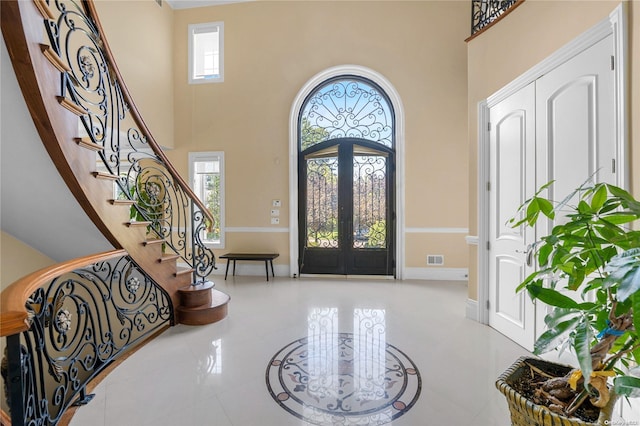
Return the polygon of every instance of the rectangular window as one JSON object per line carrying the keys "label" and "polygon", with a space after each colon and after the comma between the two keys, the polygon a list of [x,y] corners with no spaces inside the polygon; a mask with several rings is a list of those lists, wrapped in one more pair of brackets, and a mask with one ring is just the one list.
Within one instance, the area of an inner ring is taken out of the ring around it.
{"label": "rectangular window", "polygon": [[205,231],[200,236],[205,243],[211,247],[216,248],[224,248],[224,152],[191,152],[189,155],[189,169],[190,181],[192,188],[195,193],[213,215],[215,223]]}
{"label": "rectangular window", "polygon": [[224,30],[224,22],[212,22],[214,23],[192,24],[188,25],[189,41],[189,83],[194,84],[214,82],[223,82],[224,58],[223,52]]}

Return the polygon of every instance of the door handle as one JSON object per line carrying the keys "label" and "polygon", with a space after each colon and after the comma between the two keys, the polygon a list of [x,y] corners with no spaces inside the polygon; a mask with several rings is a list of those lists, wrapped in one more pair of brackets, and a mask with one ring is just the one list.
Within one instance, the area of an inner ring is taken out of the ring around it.
{"label": "door handle", "polygon": [[533,244],[529,244],[526,249],[527,250],[514,250],[518,253],[521,253],[526,254],[525,261],[527,266],[531,267],[533,263],[533,260],[534,248]]}
{"label": "door handle", "polygon": [[526,263],[529,267],[533,266],[533,253],[534,255],[533,245],[531,244],[529,244],[527,250],[526,259]]}

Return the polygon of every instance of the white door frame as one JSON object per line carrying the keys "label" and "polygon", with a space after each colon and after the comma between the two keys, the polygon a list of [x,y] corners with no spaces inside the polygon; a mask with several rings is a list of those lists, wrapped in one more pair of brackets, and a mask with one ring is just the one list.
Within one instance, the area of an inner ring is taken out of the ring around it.
{"label": "white door frame", "polygon": [[615,62],[615,118],[618,174],[616,185],[626,189],[629,189],[628,148],[628,113],[627,46],[627,16],[626,5],[623,1],[608,17],[561,48],[544,60],[486,99],[478,103],[478,238],[478,305],[477,320],[484,324],[489,324],[489,311],[487,307],[489,294],[489,264],[491,260],[487,248],[489,224],[489,193],[487,189],[490,168],[489,155],[489,109],[519,90],[609,35],[613,34]]}
{"label": "white door frame", "polygon": [[349,64],[332,67],[318,73],[305,83],[294,99],[290,112],[289,125],[289,244],[290,248],[289,257],[290,276],[298,275],[299,237],[298,216],[298,116],[301,108],[307,96],[319,85],[329,78],[346,75],[353,75],[363,77],[372,81],[379,85],[389,97],[395,113],[395,151],[396,169],[395,173],[396,215],[396,226],[395,230],[396,240],[395,267],[397,279],[402,279],[405,267],[404,263],[405,255],[404,231],[405,227],[404,206],[405,185],[404,180],[404,110],[399,94],[390,82],[384,76],[373,70],[362,66]]}

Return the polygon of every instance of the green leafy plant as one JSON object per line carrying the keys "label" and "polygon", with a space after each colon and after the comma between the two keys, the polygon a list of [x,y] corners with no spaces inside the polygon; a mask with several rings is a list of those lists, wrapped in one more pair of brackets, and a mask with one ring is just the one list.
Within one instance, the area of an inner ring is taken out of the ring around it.
{"label": "green leafy plant", "polygon": [[534,353],[541,354],[553,350],[571,348],[580,366],[565,377],[547,380],[539,385],[539,394],[545,396],[545,404],[555,411],[571,417],[587,398],[597,407],[603,408],[609,400],[609,377],[613,377],[612,385],[618,395],[633,397],[640,395],[640,315],[634,316],[635,311],[640,312],[640,233],[637,229],[640,216],[640,203],[626,191],[614,185],[585,183],[559,203],[541,196],[554,182],[544,186],[519,208],[517,218],[510,220],[513,226],[534,226],[542,217],[557,221],[550,234],[541,238],[532,248],[534,257],[537,261],[537,269],[520,284],[518,291],[526,290],[532,298],[552,308],[544,320],[548,329],[536,340]]}

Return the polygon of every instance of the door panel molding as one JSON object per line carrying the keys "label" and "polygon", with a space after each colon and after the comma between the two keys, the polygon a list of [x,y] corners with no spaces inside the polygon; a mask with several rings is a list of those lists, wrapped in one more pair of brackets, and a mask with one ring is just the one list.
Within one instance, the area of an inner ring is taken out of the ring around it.
{"label": "door panel molding", "polygon": [[532,269],[526,262],[526,251],[535,238],[533,230],[523,225],[516,228],[510,227],[509,220],[533,188],[535,176],[535,114],[536,83],[532,82],[508,98],[491,108],[489,117],[493,128],[490,136],[489,161],[495,163],[490,169],[489,179],[491,186],[489,193],[489,228],[488,241],[492,258],[489,268],[489,280],[492,284],[489,290],[489,323],[494,328],[529,350],[533,349],[533,340],[535,329],[535,306],[526,302],[524,293],[516,293],[517,286]]}

